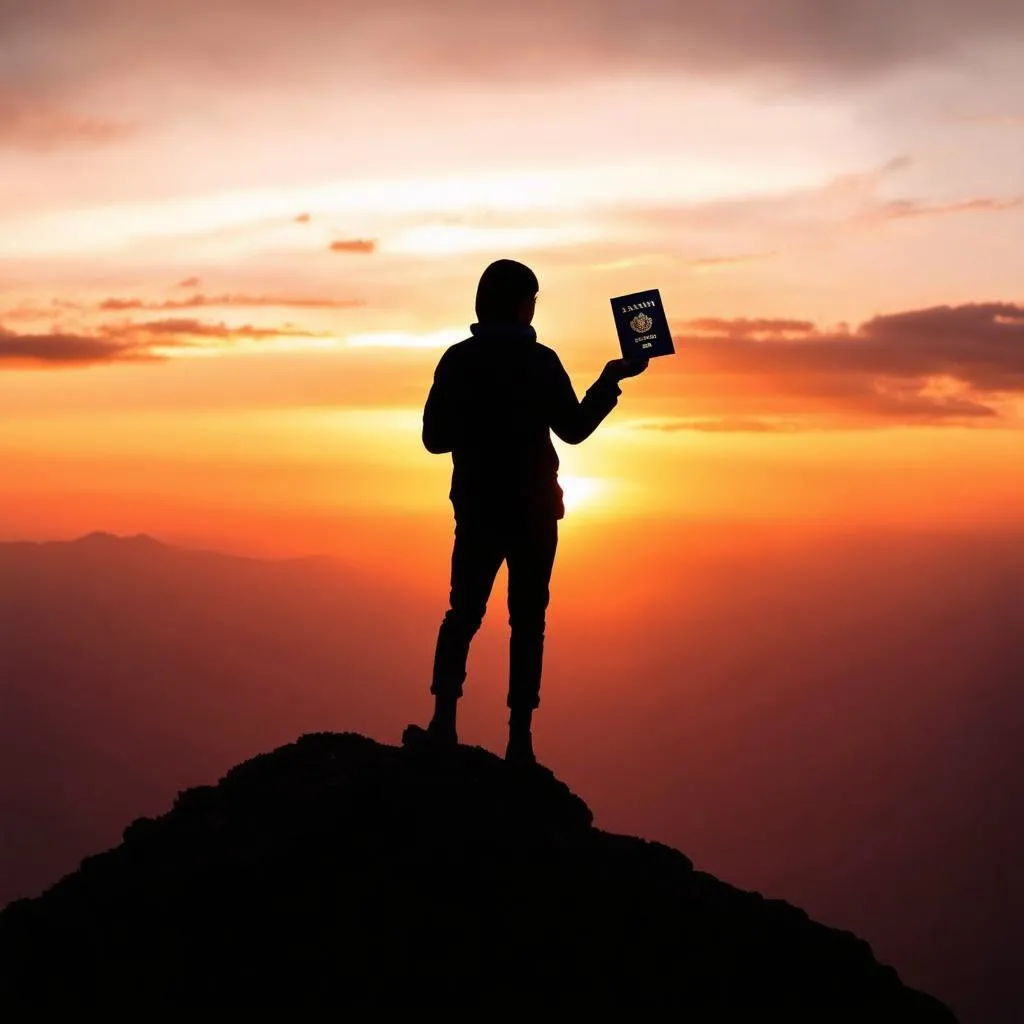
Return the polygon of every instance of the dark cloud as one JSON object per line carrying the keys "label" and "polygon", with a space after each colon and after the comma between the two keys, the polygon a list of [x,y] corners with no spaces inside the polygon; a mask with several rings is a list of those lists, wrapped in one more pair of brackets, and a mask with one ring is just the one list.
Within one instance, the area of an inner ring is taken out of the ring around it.
{"label": "dark cloud", "polygon": [[329,247],[332,252],[354,253],[367,254],[375,252],[377,245],[376,240],[370,239],[344,239],[331,242]]}
{"label": "dark cloud", "polygon": [[177,287],[182,289],[197,288],[201,285],[201,279],[195,276],[190,276],[178,282]]}
{"label": "dark cloud", "polygon": [[28,365],[51,366],[84,366],[103,363],[147,360],[157,358],[146,351],[146,347],[141,341],[58,332],[47,334],[17,334],[0,328],[0,367]]}
{"label": "dark cloud", "polygon": [[237,341],[259,341],[283,337],[310,338],[323,336],[291,325],[264,328],[252,325],[234,326],[188,318],[172,318],[139,323],[105,324],[92,333],[55,330],[49,332],[20,334],[0,327],[0,367],[38,366],[42,367],[79,366],[132,361],[158,361],[163,357],[158,349],[229,345]]}
{"label": "dark cloud", "polygon": [[[687,355],[688,372],[723,373],[861,375],[910,379],[945,376],[981,391],[1024,391],[1024,306],[1008,303],[982,303],[940,307],[876,316],[853,330],[828,331],[808,330],[803,321],[710,320],[682,323],[678,332]],[[755,337],[770,325],[795,324],[802,335],[796,338],[780,336],[789,328],[778,325],[772,338]],[[709,333],[694,333],[694,322],[704,331]]]}
{"label": "dark cloud", "polygon": [[299,223],[309,223],[311,220],[311,215],[308,213],[301,213],[294,218],[294,222]]}
{"label": "dark cloud", "polygon": [[706,395],[733,393],[728,378],[744,379],[752,402],[783,401],[793,411],[833,410],[884,420],[943,422],[984,420],[997,416],[997,396],[1024,393],[1024,306],[1008,303],[981,303],[956,306],[944,306],[873,317],[855,329],[818,330],[802,320],[708,319],[684,322],[672,327],[679,355],[665,364],[666,376],[685,375],[690,386]]}
{"label": "dark cloud", "polygon": [[16,53],[42,56],[10,63],[22,80],[70,85],[77,75],[106,70],[107,76],[129,75],[143,64],[165,71],[169,66],[197,78],[215,75],[240,82],[271,82],[300,90],[317,77],[358,80],[371,67],[376,77],[408,81],[414,73],[451,79],[548,79],[639,72],[751,73],[787,79],[841,80],[881,74],[919,63],[947,63],[960,52],[976,56],[978,43],[1004,41],[1024,29],[1024,6],[1014,0],[837,0],[595,0],[521,0],[513,5],[480,4],[464,0],[377,0],[373,4],[339,0],[101,0],[49,0],[31,5],[19,0],[0,0],[0,17],[7,46]]}

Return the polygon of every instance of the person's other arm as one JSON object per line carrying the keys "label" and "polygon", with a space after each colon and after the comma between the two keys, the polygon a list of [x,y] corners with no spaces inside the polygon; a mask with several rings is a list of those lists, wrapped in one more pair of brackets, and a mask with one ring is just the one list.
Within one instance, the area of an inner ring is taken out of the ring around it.
{"label": "person's other arm", "polygon": [[422,441],[427,451],[433,454],[444,454],[452,451],[454,443],[455,422],[453,375],[450,355],[447,351],[441,358],[435,370],[433,381],[426,402],[423,415]]}
{"label": "person's other arm", "polygon": [[578,400],[569,378],[557,355],[552,351],[549,372],[549,425],[559,438],[569,444],[579,444],[591,434],[616,405],[621,392],[618,381],[628,376],[634,376],[646,368],[647,360],[614,360],[608,363],[597,380],[587,391],[583,399]]}

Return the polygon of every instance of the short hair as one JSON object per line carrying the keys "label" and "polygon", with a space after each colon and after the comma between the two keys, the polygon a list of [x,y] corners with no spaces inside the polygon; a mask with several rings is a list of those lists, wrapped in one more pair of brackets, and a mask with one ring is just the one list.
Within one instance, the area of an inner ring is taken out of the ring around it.
{"label": "short hair", "polygon": [[515,321],[524,302],[538,293],[539,287],[538,279],[532,270],[520,262],[507,259],[499,259],[488,266],[481,275],[476,293],[475,308],[478,322]]}

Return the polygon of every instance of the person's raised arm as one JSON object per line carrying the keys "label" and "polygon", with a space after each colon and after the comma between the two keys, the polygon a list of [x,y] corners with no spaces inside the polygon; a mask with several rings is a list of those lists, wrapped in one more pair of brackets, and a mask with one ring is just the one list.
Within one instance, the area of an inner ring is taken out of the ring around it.
{"label": "person's raised arm", "polygon": [[427,451],[433,454],[444,454],[452,451],[455,431],[454,418],[454,401],[451,362],[447,352],[441,358],[435,370],[433,381],[426,402],[423,415],[422,441]]}
{"label": "person's raised arm", "polygon": [[637,375],[645,369],[648,363],[647,359],[611,360],[580,402],[577,397],[567,374],[556,354],[552,352],[552,361],[548,372],[549,426],[560,439],[570,444],[579,444],[589,436],[616,405],[621,391],[618,385],[623,378]]}

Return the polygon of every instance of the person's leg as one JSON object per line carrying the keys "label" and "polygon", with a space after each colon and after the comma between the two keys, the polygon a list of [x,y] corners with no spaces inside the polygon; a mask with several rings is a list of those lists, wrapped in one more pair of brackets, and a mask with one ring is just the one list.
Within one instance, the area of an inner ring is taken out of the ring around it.
{"label": "person's leg", "polygon": [[510,628],[508,706],[510,710],[508,760],[533,761],[531,730],[532,713],[538,707],[542,668],[546,610],[549,604],[551,575],[557,545],[558,527],[556,519],[527,523],[512,532],[508,550],[508,603]]}
{"label": "person's leg", "polygon": [[451,566],[450,606],[439,629],[434,660],[431,692],[435,697],[435,710],[429,731],[439,738],[451,742],[458,742],[455,724],[457,700],[462,696],[469,647],[472,639],[480,627],[497,572],[504,558],[501,534],[489,523],[463,520],[456,524]]}

